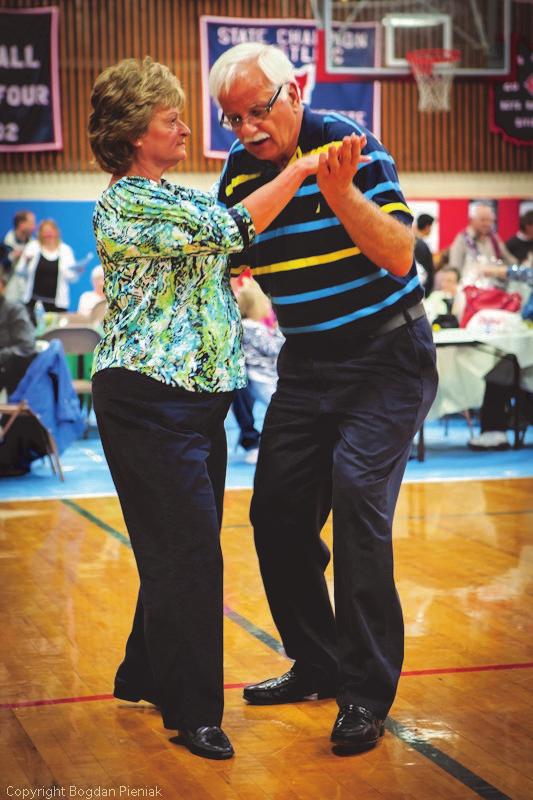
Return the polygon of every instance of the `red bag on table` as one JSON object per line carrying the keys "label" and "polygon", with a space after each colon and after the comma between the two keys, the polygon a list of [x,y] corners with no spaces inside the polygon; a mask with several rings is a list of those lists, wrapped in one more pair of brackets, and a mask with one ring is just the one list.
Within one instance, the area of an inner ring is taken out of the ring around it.
{"label": "red bag on table", "polygon": [[466,306],[461,320],[460,327],[464,328],[473,315],[479,311],[486,308],[495,309],[502,309],[511,312],[519,312],[522,301],[521,295],[517,292],[511,293],[499,288],[481,288],[471,285],[463,288],[463,291],[466,298]]}

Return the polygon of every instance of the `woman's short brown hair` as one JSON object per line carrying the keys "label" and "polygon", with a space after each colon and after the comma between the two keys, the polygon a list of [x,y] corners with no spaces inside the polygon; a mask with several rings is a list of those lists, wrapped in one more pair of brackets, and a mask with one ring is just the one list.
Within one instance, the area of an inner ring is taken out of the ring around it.
{"label": "woman's short brown hair", "polygon": [[96,80],[91,97],[92,111],[90,115],[88,128],[90,145],[97,161],[104,171],[120,175],[127,171],[132,162],[135,149],[133,142],[145,133],[156,107],[183,109],[184,94],[179,81],[166,66],[145,57],[142,61],[135,59],[125,59],[103,71]]}

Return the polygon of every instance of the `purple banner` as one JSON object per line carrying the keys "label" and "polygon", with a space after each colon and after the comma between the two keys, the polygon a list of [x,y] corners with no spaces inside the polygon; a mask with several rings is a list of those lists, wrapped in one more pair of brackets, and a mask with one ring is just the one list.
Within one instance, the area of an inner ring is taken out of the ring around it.
{"label": "purple banner", "polygon": [[58,8],[0,9],[0,152],[57,150],[62,149],[58,63]]}

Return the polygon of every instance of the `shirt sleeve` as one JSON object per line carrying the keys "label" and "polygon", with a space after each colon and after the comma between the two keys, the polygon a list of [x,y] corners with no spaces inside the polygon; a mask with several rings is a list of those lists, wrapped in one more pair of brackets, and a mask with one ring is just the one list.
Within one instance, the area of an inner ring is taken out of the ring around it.
{"label": "shirt sleeve", "polygon": [[463,232],[459,232],[450,246],[449,257],[449,266],[462,271],[466,258],[467,251],[466,244],[466,240]]}
{"label": "shirt sleeve", "polygon": [[214,254],[229,254],[244,249],[256,235],[250,214],[241,203],[227,210],[208,193],[176,189],[176,194],[157,188],[151,191],[142,188],[134,194],[129,188],[117,186],[111,197],[105,201],[113,204],[115,213],[111,216],[118,221],[111,226],[103,224],[100,231],[110,255],[122,258],[168,258],[174,256],[196,256]]}
{"label": "shirt sleeve", "polygon": [[363,151],[363,155],[369,155],[372,161],[360,163],[354,181],[356,186],[368,200],[379,206],[384,213],[391,214],[405,224],[411,226],[414,218],[402,192],[394,160],[372,135],[368,133],[368,143]]}

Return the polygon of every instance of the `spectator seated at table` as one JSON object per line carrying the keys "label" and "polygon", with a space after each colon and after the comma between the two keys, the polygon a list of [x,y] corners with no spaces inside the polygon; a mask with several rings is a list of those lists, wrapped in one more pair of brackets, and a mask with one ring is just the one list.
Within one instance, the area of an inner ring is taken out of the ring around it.
{"label": "spectator seated at table", "polygon": [[[3,295],[7,281],[7,272],[0,269],[0,387],[3,391],[3,400],[13,404],[25,401],[40,421],[54,436],[60,454],[72,440],[81,436],[85,428],[85,418],[80,408],[79,400],[74,390],[62,346],[59,341],[52,341],[45,350],[38,352],[36,347],[34,329],[26,309],[21,303],[8,301]],[[11,427],[7,436],[0,441],[0,477],[21,475],[29,471],[31,462],[44,456],[47,452],[41,429],[35,418],[19,417]]]}
{"label": "spectator seated at table", "polygon": [[445,267],[437,272],[435,279],[435,290],[423,301],[429,321],[435,326],[443,328],[459,327],[459,315],[462,310],[464,303],[459,285],[460,276],[458,270],[450,267]]}
{"label": "spectator seated at table", "polygon": [[[81,437],[86,428],[86,418],[72,384],[72,381],[61,342],[55,339],[50,341],[49,345],[35,356],[27,368],[22,378],[8,399],[11,404],[26,401],[33,412],[54,437],[59,455],[76,439]],[[12,427],[7,438],[8,448],[0,447],[0,474],[6,474],[6,468],[14,467],[22,472],[27,472],[32,461],[43,456],[42,437],[37,437],[33,431],[29,432],[32,421],[21,418]],[[12,459],[14,454],[16,460],[14,464]]]}
{"label": "spectator seated at table", "polygon": [[[481,435],[472,438],[469,442],[470,449],[481,451],[509,449],[510,444],[506,434],[511,422],[513,390],[508,381],[503,379],[504,368],[497,365],[486,377],[486,387],[480,414]],[[522,324],[518,313],[512,314],[502,310],[495,311],[486,309],[475,314],[466,327],[474,331],[478,326],[483,330],[516,330]],[[503,281],[517,281],[533,289],[533,267],[513,265],[509,267],[489,265],[484,268],[484,274],[490,278],[497,278]],[[521,418],[526,425],[533,420],[533,394],[520,388],[518,402],[521,412]],[[532,294],[529,301],[525,303],[522,309],[522,316],[526,319],[533,318]]]}
{"label": "spectator seated at table", "polygon": [[482,265],[493,264],[513,265],[517,260],[509,251],[495,230],[495,214],[491,204],[484,202],[478,202],[471,205],[468,227],[457,234],[450,248],[449,264],[460,271],[462,285],[488,285],[479,274],[479,270]]}
{"label": "spectator seated at table", "polygon": [[92,290],[87,291],[82,293],[79,299],[78,306],[78,313],[83,315],[89,319],[96,305],[107,300],[104,291],[104,272],[103,267],[99,264],[92,269],[90,277],[91,277]]}
{"label": "spectator seated at table", "polygon": [[36,354],[34,329],[24,305],[9,300],[4,296],[9,277],[6,247],[0,244],[0,390],[4,389],[8,396],[13,391]]}
{"label": "spectator seated at table", "polygon": [[[516,414],[516,403],[513,408],[512,401],[514,390],[505,379],[505,368],[501,368],[501,361],[486,377],[485,391],[482,406],[480,410],[480,434],[471,438],[468,444],[469,448],[476,451],[496,451],[509,449],[510,445],[507,430],[514,425],[513,415]],[[525,429],[533,420],[533,394],[523,389],[518,389],[518,406],[520,410],[519,428]]]}

